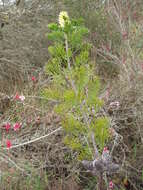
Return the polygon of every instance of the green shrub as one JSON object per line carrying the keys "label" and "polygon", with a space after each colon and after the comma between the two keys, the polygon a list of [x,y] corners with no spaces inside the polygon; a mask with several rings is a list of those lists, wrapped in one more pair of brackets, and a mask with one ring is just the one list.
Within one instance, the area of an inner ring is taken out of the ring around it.
{"label": "green shrub", "polygon": [[57,103],[54,107],[54,111],[58,113],[61,117],[63,127],[66,135],[64,141],[71,149],[77,153],[77,158],[81,160],[85,159],[89,159],[93,158],[94,151],[93,140],[90,136],[94,135],[95,141],[101,151],[102,150],[109,137],[108,128],[109,123],[107,118],[96,118],[95,115],[99,110],[104,103],[98,98],[100,87],[100,83],[98,78],[95,74],[94,66],[90,61],[89,52],[92,46],[85,40],[88,33],[88,29],[84,25],[82,20],[73,19],[69,19],[69,18],[66,12],[60,12],[60,19],[63,14],[63,20],[59,20],[59,24],[52,23],[48,26],[51,31],[47,36],[53,41],[53,45],[49,47],[50,59],[47,64],[45,68],[46,72],[52,79],[50,84],[47,88],[43,90],[43,96],[50,100],[56,100]]}

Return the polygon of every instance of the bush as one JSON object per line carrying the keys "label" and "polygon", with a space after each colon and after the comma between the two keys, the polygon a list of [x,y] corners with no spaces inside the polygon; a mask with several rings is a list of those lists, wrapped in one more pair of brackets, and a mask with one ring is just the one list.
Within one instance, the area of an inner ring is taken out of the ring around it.
{"label": "bush", "polygon": [[103,104],[103,102],[98,98],[100,86],[99,80],[97,76],[95,76],[94,69],[94,65],[90,63],[89,56],[89,50],[91,49],[91,45],[84,40],[88,33],[88,29],[84,25],[82,20],[72,19],[69,18],[66,12],[61,12],[59,18],[59,24],[54,24],[56,23],[49,24],[49,28],[52,32],[48,34],[49,39],[53,40],[53,45],[49,47],[50,59],[46,67],[46,72],[52,79],[50,85],[43,92],[43,96],[49,99],[56,100],[57,104],[55,106],[53,110],[61,116],[62,124],[66,134],[64,141],[70,148],[76,152],[78,159],[82,160],[85,159],[92,159],[94,156],[94,151],[92,133],[100,151],[102,150],[109,137],[108,127],[109,123],[107,118],[95,118],[95,113],[100,109]]}

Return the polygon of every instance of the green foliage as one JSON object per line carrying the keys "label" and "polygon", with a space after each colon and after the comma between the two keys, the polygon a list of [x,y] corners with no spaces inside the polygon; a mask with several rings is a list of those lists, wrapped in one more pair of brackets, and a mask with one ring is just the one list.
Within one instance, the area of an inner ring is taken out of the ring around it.
{"label": "green foliage", "polygon": [[73,114],[69,114],[62,122],[64,128],[67,133],[71,134],[75,137],[78,137],[81,133],[81,135],[87,132],[87,128],[86,127],[81,121],[77,120],[77,118],[75,118]]}
{"label": "green foliage", "polygon": [[101,148],[101,152],[103,148],[108,139],[110,134],[109,133],[109,123],[108,119],[103,117],[102,119],[102,117],[97,119],[96,119],[93,124],[92,128],[94,132],[96,142],[99,146]]}
{"label": "green foliage", "polygon": [[82,64],[87,64],[89,60],[89,52],[87,51],[81,51],[80,54],[75,57],[75,62],[76,66],[80,66]]}
{"label": "green foliage", "polygon": [[47,74],[52,77],[51,84],[47,88],[43,90],[43,96],[49,99],[56,100],[57,102],[54,107],[54,111],[60,114],[62,121],[62,125],[64,129],[65,133],[64,141],[72,150],[76,152],[77,158],[81,160],[86,159],[91,159],[94,151],[91,136],[92,132],[95,137],[95,141],[100,149],[102,150],[109,137],[108,131],[108,127],[109,123],[107,118],[99,118],[95,119],[92,112],[93,108],[97,112],[102,105],[102,101],[98,98],[100,87],[99,78],[95,76],[94,69],[94,65],[90,64],[89,52],[91,48],[91,45],[84,41],[88,33],[88,29],[84,25],[82,20],[70,19],[69,23],[65,23],[64,27],[53,23],[48,26],[51,32],[48,36],[52,37],[53,45],[48,48],[50,55],[50,59],[47,64],[45,68]]}
{"label": "green foliage", "polygon": [[42,94],[45,98],[50,99],[56,100],[59,101],[57,100],[62,100],[63,94],[61,90],[56,88],[56,86],[52,86],[54,87],[50,87],[43,90]]}

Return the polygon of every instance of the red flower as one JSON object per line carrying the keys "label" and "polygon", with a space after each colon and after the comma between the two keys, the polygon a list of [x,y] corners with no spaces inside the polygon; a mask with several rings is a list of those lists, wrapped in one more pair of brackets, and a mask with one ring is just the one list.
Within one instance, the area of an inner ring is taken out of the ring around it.
{"label": "red flower", "polygon": [[18,93],[16,91],[16,94],[14,98],[16,100],[20,100],[20,97]]}
{"label": "red flower", "polygon": [[23,102],[25,100],[25,96],[21,95],[20,96],[17,92],[16,95],[14,97],[15,100],[19,100]]}
{"label": "red flower", "polygon": [[36,77],[34,76],[32,76],[31,79],[34,83],[36,81]]}
{"label": "red flower", "polygon": [[14,131],[20,130],[18,129],[22,126],[21,125],[20,123],[15,123],[15,125],[13,127]]}
{"label": "red flower", "polygon": [[7,139],[6,144],[7,149],[10,149],[12,145],[11,141],[9,139],[8,141]]}
{"label": "red flower", "polygon": [[109,188],[112,189],[113,189],[114,185],[112,181],[110,181],[109,184]]}
{"label": "red flower", "polygon": [[8,123],[4,125],[5,128],[7,132],[8,132],[11,127],[12,126]]}

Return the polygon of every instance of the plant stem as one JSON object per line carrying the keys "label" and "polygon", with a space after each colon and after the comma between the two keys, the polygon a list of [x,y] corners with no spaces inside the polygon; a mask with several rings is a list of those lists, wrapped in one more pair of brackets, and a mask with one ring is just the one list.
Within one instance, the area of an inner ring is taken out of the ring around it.
{"label": "plant stem", "polygon": [[[94,135],[92,131],[91,136],[91,138],[94,149],[95,152],[93,160],[94,159],[95,159],[99,157],[99,155],[97,147],[94,139]],[[82,106],[82,112],[85,124],[87,125],[89,130],[90,130],[90,126],[86,113],[84,112],[83,105]]]}
{"label": "plant stem", "polygon": [[103,178],[102,174],[100,174],[99,179],[98,190],[103,190]]}
{"label": "plant stem", "polygon": [[68,50],[69,50],[68,43],[68,39],[66,34],[64,32],[65,44],[65,45],[67,57],[68,68],[70,72],[70,78],[71,76],[70,81],[72,87],[75,92],[76,96],[77,94],[77,90],[73,80],[72,79],[71,66],[69,55]]}

